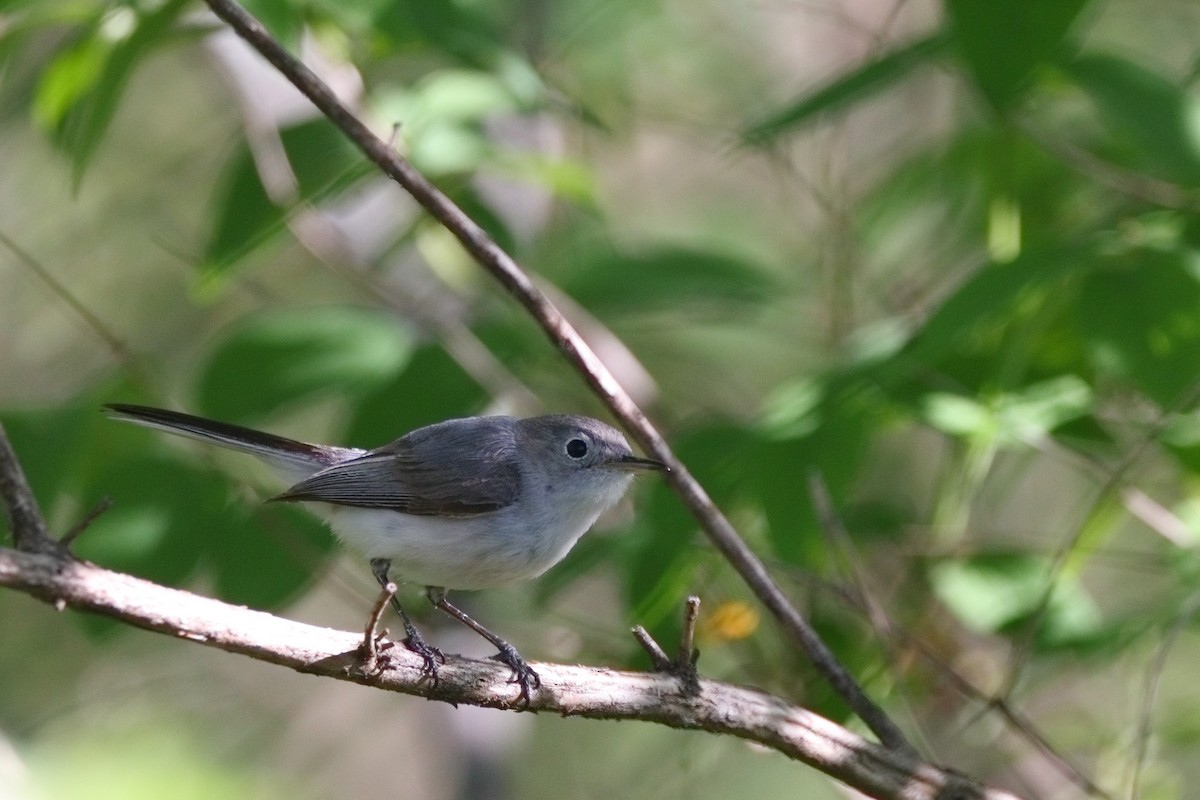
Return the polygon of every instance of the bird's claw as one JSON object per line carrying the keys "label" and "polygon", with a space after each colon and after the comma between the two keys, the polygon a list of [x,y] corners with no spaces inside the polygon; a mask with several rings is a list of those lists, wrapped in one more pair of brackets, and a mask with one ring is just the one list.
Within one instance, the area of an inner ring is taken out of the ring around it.
{"label": "bird's claw", "polygon": [[403,641],[406,648],[423,659],[422,673],[428,675],[435,686],[438,682],[439,664],[444,664],[446,660],[444,653],[438,648],[427,643],[414,629],[409,634]]}
{"label": "bird's claw", "polygon": [[531,691],[541,687],[541,680],[536,671],[532,669],[511,645],[505,645],[491,659],[506,665],[513,671],[508,683],[518,683],[520,690],[520,704],[527,707],[530,703]]}

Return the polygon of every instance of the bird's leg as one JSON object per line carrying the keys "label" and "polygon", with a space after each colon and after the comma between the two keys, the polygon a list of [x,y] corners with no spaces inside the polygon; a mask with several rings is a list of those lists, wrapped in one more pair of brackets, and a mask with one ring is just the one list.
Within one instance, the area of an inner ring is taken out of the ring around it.
{"label": "bird's leg", "polygon": [[497,647],[499,652],[492,658],[510,667],[513,673],[509,682],[519,684],[521,699],[525,706],[529,706],[531,689],[538,688],[541,684],[540,677],[524,660],[513,646],[505,640],[490,631],[461,610],[446,600],[446,590],[441,587],[426,587],[426,595],[433,605],[480,635]]}
{"label": "bird's leg", "polygon": [[[420,656],[424,662],[422,671],[430,676],[433,682],[437,683],[439,662],[445,664],[445,657],[441,650],[427,643],[401,605],[396,595],[392,594],[390,598],[391,604],[402,620],[406,636],[404,643],[407,649]],[[390,559],[377,558],[370,561],[372,571],[376,579],[382,587],[387,587],[389,582]]]}

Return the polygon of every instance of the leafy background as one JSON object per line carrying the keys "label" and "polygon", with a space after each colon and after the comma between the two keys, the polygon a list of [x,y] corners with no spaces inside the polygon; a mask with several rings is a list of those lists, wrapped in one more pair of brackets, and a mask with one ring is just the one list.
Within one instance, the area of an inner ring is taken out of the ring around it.
{"label": "leafy background", "polygon": [[[1085,795],[1062,761],[1113,796],[1194,797],[1200,697],[1194,687],[1200,566],[1196,480],[1200,465],[1200,7],[1191,0],[692,2],[255,1],[249,8],[320,70],[415,163],[533,272],[630,388],[838,652],[935,760],[1034,797]],[[243,460],[104,420],[102,401],[162,403],[303,438],[372,447],[418,425],[459,414],[602,410],[537,330],[414,204],[383,179],[195,2],[7,1],[0,8],[0,410],[53,526],[65,531],[104,496],[114,504],[78,541],[80,554],[101,564],[318,624],[357,628],[373,593],[368,571],[301,512],[258,504],[275,487]],[[383,791],[431,797],[837,795],[819,774],[729,740],[656,729],[447,708],[335,685],[152,637],[3,592],[0,611],[0,789],[19,797],[327,797]],[[671,642],[685,594],[702,595],[704,674],[767,688],[841,720],[846,712],[785,643],[661,483],[646,480],[628,503],[537,584],[458,598],[534,658],[646,667],[625,629],[640,622]],[[843,541],[817,519],[808,485],[821,476],[850,535]],[[486,656],[486,648],[425,615],[446,649]]]}

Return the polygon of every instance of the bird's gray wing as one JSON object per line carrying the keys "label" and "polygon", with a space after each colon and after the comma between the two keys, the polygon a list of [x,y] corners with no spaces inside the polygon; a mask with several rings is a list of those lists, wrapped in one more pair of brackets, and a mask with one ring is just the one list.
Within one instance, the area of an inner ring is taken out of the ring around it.
{"label": "bird's gray wing", "polygon": [[472,516],[498,510],[516,501],[520,486],[520,472],[515,461],[511,431],[504,427],[469,425],[447,426],[443,423],[413,433],[391,444],[320,471],[273,499],[284,501],[316,501],[340,505],[393,510],[416,515],[449,516]]}

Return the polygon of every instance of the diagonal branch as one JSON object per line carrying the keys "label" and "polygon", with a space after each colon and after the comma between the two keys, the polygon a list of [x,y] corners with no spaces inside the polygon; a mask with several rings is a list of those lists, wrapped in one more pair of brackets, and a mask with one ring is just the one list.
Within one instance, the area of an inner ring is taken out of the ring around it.
{"label": "diagonal branch", "polygon": [[61,549],[50,536],[36,500],[4,428],[0,424],[0,497],[6,512],[13,543],[19,550],[51,554],[60,553]]}
{"label": "diagonal branch", "polygon": [[560,311],[544,295],[522,269],[486,232],[347,108],[317,75],[283,48],[260,23],[233,0],[205,0],[211,9],[316,105],[381,171],[402,186],[424,209],[456,237],[469,254],[521,303],[619,420],[647,451],[671,467],[667,479],[716,547],[778,621],[791,640],[803,650],[816,667],[853,710],[887,747],[911,756],[916,753],[896,724],[870,699],[769,574],[765,566],[744,541],[701,486],[669,448],[666,441]]}
{"label": "diagonal branch", "polygon": [[[421,671],[421,658],[398,647],[390,649],[384,669],[367,669],[360,653],[364,635],[307,625],[163,586],[77,560],[0,548],[0,586],[16,589],[60,607],[64,605],[121,620],[130,625],[308,673],[452,703],[511,709],[519,696],[508,680],[507,666],[449,656],[434,687]],[[542,686],[532,693],[528,710],[591,718],[641,720],[671,727],[731,735],[762,744],[817,769],[872,797],[902,800],[1015,800],[1013,795],[981,785],[959,775],[867,741],[831,721],[760,691],[702,679],[695,694],[681,693],[677,678],[667,674],[626,672],[581,666],[537,663]]]}

